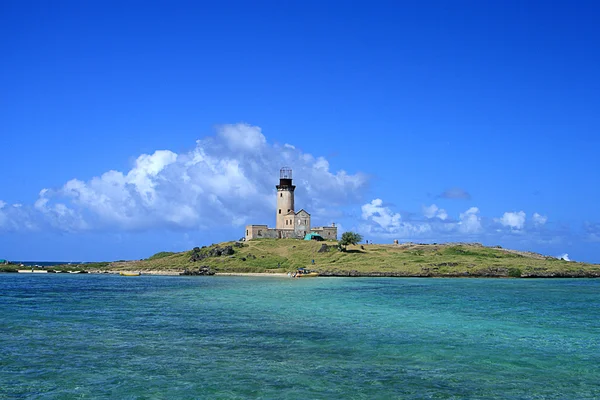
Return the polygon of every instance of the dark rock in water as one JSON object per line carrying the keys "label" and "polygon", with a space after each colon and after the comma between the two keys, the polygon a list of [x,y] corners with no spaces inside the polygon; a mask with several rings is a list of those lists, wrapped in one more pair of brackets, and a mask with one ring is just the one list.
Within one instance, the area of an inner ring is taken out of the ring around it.
{"label": "dark rock in water", "polygon": [[326,244],[322,244],[321,248],[318,251],[319,253],[328,252],[330,251],[330,246],[329,246]]}
{"label": "dark rock in water", "polygon": [[179,275],[194,276],[214,275],[216,273],[212,270],[211,270],[210,266],[201,266],[197,269],[186,269]]}

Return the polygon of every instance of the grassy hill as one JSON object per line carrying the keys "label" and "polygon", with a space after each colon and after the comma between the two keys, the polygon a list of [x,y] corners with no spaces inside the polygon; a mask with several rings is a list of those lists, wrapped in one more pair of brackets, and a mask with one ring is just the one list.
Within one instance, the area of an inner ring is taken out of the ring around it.
{"label": "grassy hill", "polygon": [[[259,239],[243,243],[227,242],[180,253],[161,252],[145,260],[124,262],[114,262],[97,270],[138,270],[150,272],[175,272],[193,270],[208,266],[214,272],[254,272],[267,273],[292,271],[301,267],[306,267],[327,276],[452,276],[519,277],[600,277],[600,265],[565,261],[533,253],[486,247],[479,244],[458,243],[425,245],[421,244],[380,245],[376,244],[349,246],[347,252],[341,252],[336,249],[337,242],[322,242],[286,239]],[[324,243],[329,251],[319,252]],[[228,246],[232,247],[222,255],[218,255]],[[199,261],[189,261],[194,257]]]}

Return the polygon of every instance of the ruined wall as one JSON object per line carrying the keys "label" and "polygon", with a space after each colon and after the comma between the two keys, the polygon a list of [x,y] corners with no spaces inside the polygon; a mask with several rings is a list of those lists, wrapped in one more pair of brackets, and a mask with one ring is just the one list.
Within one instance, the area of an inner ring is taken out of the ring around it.
{"label": "ruined wall", "polygon": [[254,239],[267,238],[303,238],[305,235],[299,236],[298,233],[293,229],[278,229],[270,228],[266,225],[247,225],[246,228],[246,232],[245,239],[246,241]]}
{"label": "ruined wall", "polygon": [[311,232],[317,233],[321,235],[324,239],[329,240],[329,239],[333,240],[337,240],[337,227],[315,227],[311,229]]}
{"label": "ruined wall", "polygon": [[245,239],[250,240],[258,238],[278,238],[277,230],[268,228],[267,225],[247,225],[246,228],[246,232]]}

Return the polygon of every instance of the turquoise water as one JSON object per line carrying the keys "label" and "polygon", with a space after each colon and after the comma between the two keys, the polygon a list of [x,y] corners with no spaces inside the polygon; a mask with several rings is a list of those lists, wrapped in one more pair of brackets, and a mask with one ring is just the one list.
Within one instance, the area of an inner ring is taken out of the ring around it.
{"label": "turquoise water", "polygon": [[31,275],[1,274],[0,285],[0,399],[58,399],[95,398],[144,399],[242,398],[331,399],[412,399],[493,398],[532,399],[600,399],[600,280],[434,279],[319,278],[298,280],[268,277],[125,277],[101,275]]}

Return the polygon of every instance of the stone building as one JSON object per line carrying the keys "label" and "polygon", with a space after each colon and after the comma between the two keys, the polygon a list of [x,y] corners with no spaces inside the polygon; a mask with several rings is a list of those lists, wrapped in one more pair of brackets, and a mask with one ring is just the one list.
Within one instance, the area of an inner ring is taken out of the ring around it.
{"label": "stone building", "polygon": [[246,225],[245,239],[250,240],[258,238],[295,238],[300,239],[304,238],[306,234],[312,232],[320,234],[325,239],[330,239],[337,240],[337,229],[336,225],[311,228],[311,216],[306,210],[302,209],[295,212],[294,193],[296,187],[292,182],[292,170],[284,167],[280,171],[280,178],[279,183],[276,187],[277,191],[277,198],[276,221],[275,228],[270,228],[266,225]]}

